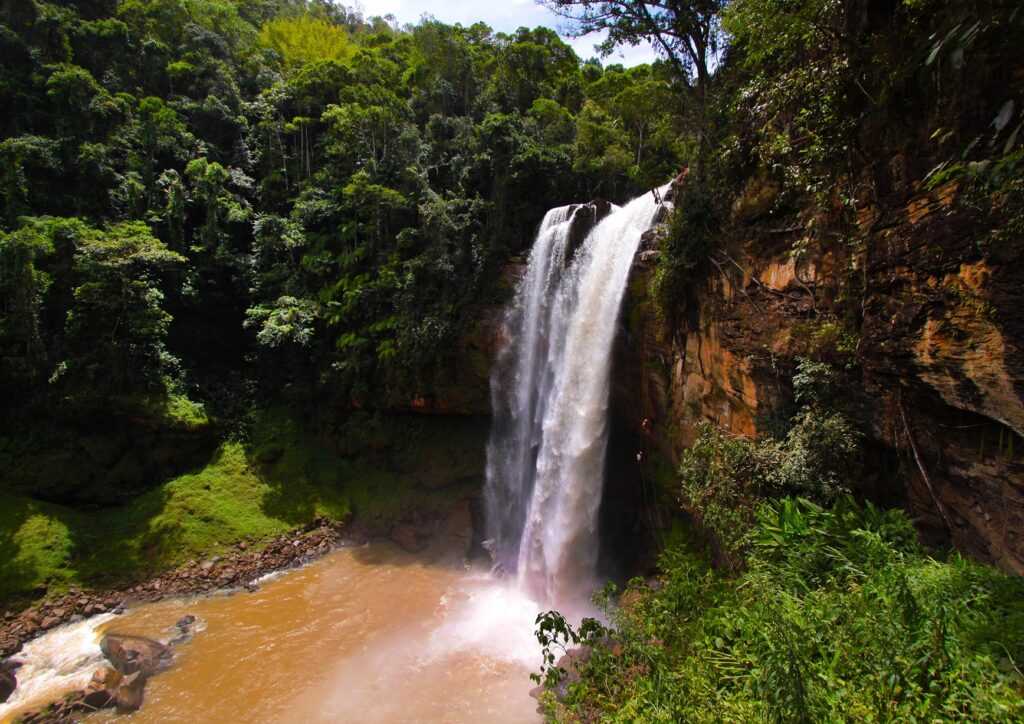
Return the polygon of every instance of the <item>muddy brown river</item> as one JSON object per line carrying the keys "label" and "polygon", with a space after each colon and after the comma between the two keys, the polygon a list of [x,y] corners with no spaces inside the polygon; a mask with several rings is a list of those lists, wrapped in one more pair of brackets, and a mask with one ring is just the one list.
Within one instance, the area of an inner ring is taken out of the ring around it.
{"label": "muddy brown river", "polygon": [[175,635],[174,623],[187,613],[196,616],[195,637],[176,647],[172,666],[148,681],[143,708],[130,716],[104,711],[86,721],[186,722],[538,722],[528,674],[540,664],[539,648],[532,634],[538,607],[508,583],[490,577],[484,569],[468,567],[457,552],[440,550],[413,556],[384,543],[335,551],[319,561],[261,582],[257,593],[239,592],[142,604],[119,616],[107,615],[62,627],[31,643],[22,654],[19,691],[7,705],[0,705],[0,720],[9,721],[20,711],[47,703],[70,689],[83,686],[102,661],[97,644],[104,631],[139,634],[166,641]]}

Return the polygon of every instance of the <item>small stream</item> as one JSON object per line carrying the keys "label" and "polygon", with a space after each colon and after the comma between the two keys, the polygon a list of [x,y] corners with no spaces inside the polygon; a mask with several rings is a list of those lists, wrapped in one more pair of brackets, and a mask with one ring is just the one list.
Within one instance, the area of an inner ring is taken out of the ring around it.
{"label": "small stream", "polygon": [[140,604],[119,616],[106,615],[63,626],[28,644],[20,656],[26,663],[19,672],[19,692],[5,705],[0,705],[0,721],[9,721],[20,712],[42,705],[83,684],[103,661],[97,645],[104,632],[125,632],[167,641],[175,635],[174,623],[187,613],[196,616],[195,637],[176,647],[172,667],[149,680],[142,709],[128,717],[106,709],[85,721],[178,722],[251,721],[272,722],[539,722],[528,676],[540,663],[539,648],[532,634],[538,608],[512,585],[465,563],[460,552],[440,549],[412,556],[387,543],[336,550],[317,562],[261,581],[261,589]]}

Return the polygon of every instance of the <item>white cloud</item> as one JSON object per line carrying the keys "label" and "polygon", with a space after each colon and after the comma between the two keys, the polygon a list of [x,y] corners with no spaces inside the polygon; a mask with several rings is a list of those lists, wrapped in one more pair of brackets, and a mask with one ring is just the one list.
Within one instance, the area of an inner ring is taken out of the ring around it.
{"label": "white cloud", "polygon": [[[581,58],[595,57],[594,45],[602,39],[596,35],[573,39],[565,36],[565,21],[534,0],[448,0],[428,2],[421,0],[360,0],[356,5],[361,9],[365,17],[393,15],[400,25],[408,23],[415,24],[426,13],[445,23],[460,23],[467,26],[481,20],[496,30],[509,33],[522,26],[532,27],[545,26],[556,30],[571,44]],[[622,63],[627,66],[653,61],[655,57],[653,50],[645,44],[634,48],[624,47],[602,63]]]}

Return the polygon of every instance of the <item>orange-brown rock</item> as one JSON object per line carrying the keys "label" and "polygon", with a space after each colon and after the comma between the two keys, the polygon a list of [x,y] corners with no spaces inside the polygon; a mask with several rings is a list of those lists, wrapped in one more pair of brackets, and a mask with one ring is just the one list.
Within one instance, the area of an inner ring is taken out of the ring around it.
{"label": "orange-brown rock", "polygon": [[948,540],[981,559],[1024,574],[1024,464],[1020,455],[1024,430],[1024,288],[1018,277],[1024,238],[1003,238],[999,244],[984,244],[986,219],[959,202],[955,185],[913,194],[904,203],[866,204],[857,211],[857,244],[838,243],[839,234],[800,239],[805,230],[745,227],[737,233],[746,237],[716,252],[705,276],[694,282],[676,324],[665,324],[647,293],[655,259],[638,254],[623,315],[624,323],[617,350],[612,406],[623,427],[639,441],[644,417],[652,421],[641,437],[674,465],[693,439],[698,421],[709,420],[734,433],[756,434],[788,394],[788,382],[796,357],[822,355],[845,360],[842,394],[867,436],[866,478],[860,482],[867,494],[908,505],[930,540]]}

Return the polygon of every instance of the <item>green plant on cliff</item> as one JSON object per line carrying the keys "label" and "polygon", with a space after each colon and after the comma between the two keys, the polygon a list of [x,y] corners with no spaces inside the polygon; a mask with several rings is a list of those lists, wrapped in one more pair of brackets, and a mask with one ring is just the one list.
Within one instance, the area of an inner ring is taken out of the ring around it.
{"label": "green plant on cliff", "polygon": [[688,285],[695,280],[708,263],[708,256],[719,242],[719,217],[712,194],[706,187],[695,182],[684,181],[678,188],[675,200],[675,208],[661,233],[658,263],[652,282],[652,295],[662,316],[668,320],[674,320],[685,300]]}
{"label": "green plant on cliff", "polygon": [[835,371],[824,363],[801,360],[793,377],[796,412],[788,422],[788,429],[777,438],[756,439],[727,433],[711,423],[700,423],[695,443],[683,453],[679,471],[682,500],[712,536],[724,563],[731,568],[742,567],[756,513],[763,500],[784,495],[799,495],[820,503],[830,502],[848,489],[858,453],[858,435],[836,398]]}
{"label": "green plant on cliff", "polygon": [[761,505],[752,534],[748,569],[736,578],[710,570],[703,557],[683,548],[671,548],[662,555],[658,581],[634,580],[620,597],[603,594],[594,600],[603,606],[612,630],[604,641],[590,639],[593,650],[577,683],[570,684],[562,702],[546,696],[549,720],[652,721],[871,721],[988,722],[1017,721],[1024,717],[1020,663],[1024,658],[1024,581],[957,556],[938,561],[919,548],[912,523],[902,512],[881,510],[843,497],[828,509],[800,499],[789,498]]}

